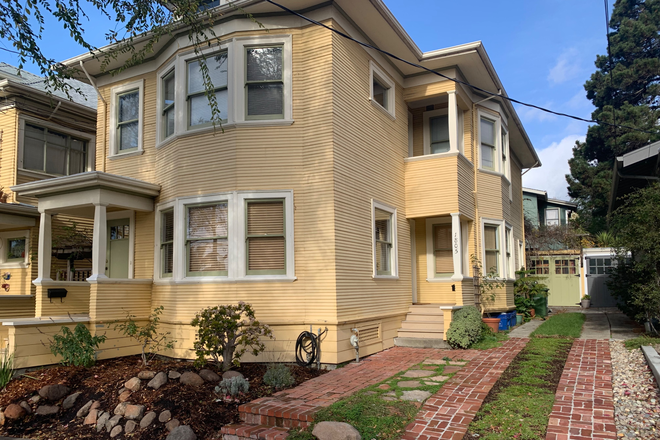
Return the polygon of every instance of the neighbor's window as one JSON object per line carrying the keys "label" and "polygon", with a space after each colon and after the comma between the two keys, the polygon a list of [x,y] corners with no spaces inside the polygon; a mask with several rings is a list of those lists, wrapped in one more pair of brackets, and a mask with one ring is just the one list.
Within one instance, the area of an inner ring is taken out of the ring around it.
{"label": "neighbor's window", "polygon": [[562,260],[555,260],[555,274],[560,275],[576,275],[576,260],[568,260],[564,259]]}
{"label": "neighbor's window", "polygon": [[87,168],[87,142],[57,131],[31,124],[26,123],[24,132],[23,153],[23,168],[58,175],[68,175],[85,172]]}
{"label": "neighbor's window", "polygon": [[284,200],[269,199],[267,200],[247,200],[247,215],[247,275],[286,275],[286,246],[285,227]]}
{"label": "neighbor's window", "polygon": [[139,89],[134,89],[117,95],[118,105],[117,125],[118,139],[118,153],[125,152],[138,149],[139,141],[139,102],[140,96]]}
{"label": "neighbor's window", "polygon": [[[213,119],[212,107],[209,103],[209,99],[206,93],[202,63],[200,59],[187,62],[187,71],[188,75],[187,82],[188,120],[188,126],[191,128],[210,124]],[[208,76],[212,84],[212,91],[219,113],[219,118],[223,120],[227,120],[228,94],[228,59],[227,52],[222,52],[217,54],[206,57],[205,62]]]}
{"label": "neighbor's window", "polygon": [[534,271],[533,273],[537,275],[547,275],[550,273],[549,266],[549,260],[539,259],[532,259],[530,262],[530,270]]}
{"label": "neighbor's window", "polygon": [[430,154],[449,152],[450,150],[448,115],[440,115],[429,119],[430,141]]}
{"label": "neighbor's window", "polygon": [[484,272],[487,273],[493,272],[499,275],[500,271],[499,263],[500,247],[500,243],[498,231],[499,227],[494,225],[484,225],[484,238],[485,260]]}
{"label": "neighbor's window", "polygon": [[375,221],[374,225],[375,237],[375,249],[376,275],[393,275],[392,264],[392,250],[393,246],[392,233],[392,213],[376,208],[375,210]]}
{"label": "neighbor's window", "polygon": [[481,167],[486,169],[495,170],[496,147],[495,132],[495,122],[485,118],[481,118],[480,125],[481,151]]}
{"label": "neighbor's window", "polygon": [[213,204],[196,206],[187,206],[186,239],[187,267],[187,276],[227,275],[228,265],[227,259],[228,253],[228,202],[222,202]]}
{"label": "neighbor's window", "polygon": [[263,47],[246,47],[246,76],[245,80],[246,106],[246,119],[280,119],[284,117],[284,93],[283,60],[284,47],[280,45]]}
{"label": "neighbor's window", "polygon": [[546,218],[546,225],[549,226],[555,226],[560,224],[559,213],[559,209],[547,209],[545,210]]}
{"label": "neighbor's window", "polygon": [[589,258],[589,274],[592,275],[610,274],[612,269],[613,264],[613,260],[610,258]]}
{"label": "neighbor's window", "polygon": [[22,261],[25,259],[26,245],[26,239],[23,237],[19,238],[11,238],[7,240],[7,253],[8,251],[6,262],[18,261]]}
{"label": "neighbor's window", "polygon": [[161,105],[162,109],[162,116],[163,138],[164,139],[174,134],[175,128],[175,71],[173,69],[162,78],[162,101]]}
{"label": "neighbor's window", "polygon": [[161,274],[165,277],[171,277],[173,273],[173,259],[174,237],[174,211],[171,209],[161,213],[161,241],[160,245],[161,251]]}
{"label": "neighbor's window", "polygon": [[446,225],[433,225],[433,241],[435,264],[435,277],[443,277],[452,276],[454,272],[452,248],[451,242],[452,232],[452,227],[451,223]]}

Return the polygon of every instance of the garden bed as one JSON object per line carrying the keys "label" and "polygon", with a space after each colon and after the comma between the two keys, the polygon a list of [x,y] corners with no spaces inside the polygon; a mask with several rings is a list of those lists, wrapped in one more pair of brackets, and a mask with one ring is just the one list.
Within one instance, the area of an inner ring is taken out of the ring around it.
{"label": "garden bed", "polygon": [[[96,425],[83,425],[83,418],[76,416],[77,411],[89,400],[99,401],[103,409],[111,412],[119,403],[119,392],[127,381],[143,370],[160,371],[199,372],[190,362],[164,359],[154,359],[147,369],[143,367],[139,355],[102,361],[90,368],[57,366],[30,372],[11,381],[0,394],[0,409],[12,404],[30,400],[45,385],[61,383],[71,388],[71,393],[78,392],[82,393],[73,407],[51,416],[29,415],[17,421],[6,420],[4,426],[0,426],[0,435],[53,440],[109,438],[106,429],[97,434]],[[217,383],[206,382],[196,387],[185,385],[176,380],[171,379],[157,390],[146,387],[146,380],[141,389],[132,393],[129,400],[132,404],[145,406],[145,412],[169,410],[182,425],[189,425],[199,438],[213,438],[223,425],[238,422],[238,403],[215,402],[219,396],[213,391]],[[263,383],[263,378],[268,366],[261,364],[243,364],[237,371],[243,374],[250,384],[249,391],[241,401],[245,402],[273,394],[275,390]],[[132,439],[163,439],[168,435],[164,423],[155,423],[148,427],[129,434]],[[296,386],[325,372],[292,366],[291,371],[296,381]],[[206,367],[216,371],[216,367]],[[37,405],[31,404],[33,411]]]}

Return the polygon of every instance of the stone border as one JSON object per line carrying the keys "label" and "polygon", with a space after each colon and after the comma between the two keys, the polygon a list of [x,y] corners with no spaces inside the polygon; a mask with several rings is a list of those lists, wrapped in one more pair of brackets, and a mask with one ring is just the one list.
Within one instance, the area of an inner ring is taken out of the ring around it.
{"label": "stone border", "polygon": [[660,356],[655,349],[651,346],[641,346],[641,349],[652,372],[656,380],[656,384],[660,387]]}

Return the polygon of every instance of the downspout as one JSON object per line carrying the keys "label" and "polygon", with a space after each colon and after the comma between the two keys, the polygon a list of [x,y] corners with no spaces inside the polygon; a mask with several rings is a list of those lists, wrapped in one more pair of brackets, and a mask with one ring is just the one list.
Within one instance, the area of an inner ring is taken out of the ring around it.
{"label": "downspout", "polygon": [[102,171],[105,172],[106,170],[107,145],[108,131],[108,123],[107,118],[108,110],[108,106],[107,102],[102,95],[97,86],[85,68],[82,59],[79,63],[80,67],[85,74],[89,82],[96,91],[98,96],[104,105],[104,125],[106,128],[104,132],[103,143],[102,155],[103,161]]}
{"label": "downspout", "polygon": [[51,114],[46,120],[46,121],[50,121],[55,114],[58,110],[63,102],[60,101],[59,100],[57,105]]}

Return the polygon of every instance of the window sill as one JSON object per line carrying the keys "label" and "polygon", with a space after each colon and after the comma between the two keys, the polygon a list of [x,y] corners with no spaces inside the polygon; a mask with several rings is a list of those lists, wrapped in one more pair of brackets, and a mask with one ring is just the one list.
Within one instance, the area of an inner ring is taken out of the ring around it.
{"label": "window sill", "polygon": [[16,269],[18,268],[23,269],[29,267],[28,263],[24,262],[6,262],[4,263],[0,263],[0,269]]}
{"label": "window sill", "polygon": [[216,283],[220,284],[227,283],[258,282],[293,282],[297,280],[297,277],[285,275],[249,275],[241,278],[217,277],[188,277],[180,280],[176,280],[169,278],[163,278],[155,280],[153,284],[156,285],[175,285],[198,284],[212,284]]}
{"label": "window sill", "polygon": [[141,149],[138,149],[138,150],[125,153],[120,153],[109,156],[108,157],[109,160],[115,160],[124,158],[129,157],[142,155],[145,151]]}
{"label": "window sill", "polygon": [[385,108],[373,99],[369,97],[369,100],[374,107],[375,107],[387,116],[393,121],[396,120],[395,115],[387,109]]}
{"label": "window sill", "polygon": [[19,175],[38,179],[48,179],[52,178],[61,177],[63,176],[51,174],[39,171],[31,170],[20,168],[19,167],[17,171]]}
{"label": "window sill", "polygon": [[500,173],[500,172],[483,168],[481,166],[477,169],[481,172],[492,175],[500,177],[505,178],[504,174]]}
{"label": "window sill", "polygon": [[392,280],[398,280],[400,276],[396,275],[372,275],[372,279],[377,280],[377,279]]}

